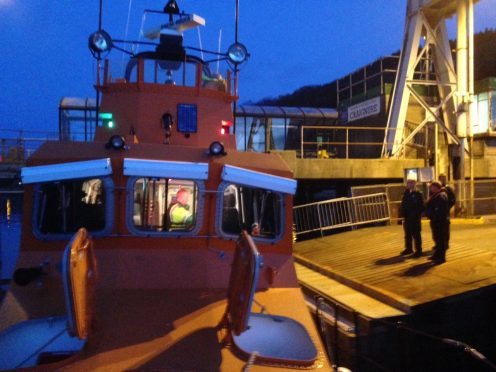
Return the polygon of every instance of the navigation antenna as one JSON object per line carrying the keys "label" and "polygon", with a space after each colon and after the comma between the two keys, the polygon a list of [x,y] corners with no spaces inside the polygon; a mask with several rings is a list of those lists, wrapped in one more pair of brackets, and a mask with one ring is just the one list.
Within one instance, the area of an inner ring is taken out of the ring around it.
{"label": "navigation antenna", "polygon": [[180,13],[179,7],[178,6],[175,0],[169,0],[167,4],[165,5],[164,9],[164,13],[170,14],[169,15],[169,21],[172,25],[173,21],[173,15],[176,14],[176,15]]}

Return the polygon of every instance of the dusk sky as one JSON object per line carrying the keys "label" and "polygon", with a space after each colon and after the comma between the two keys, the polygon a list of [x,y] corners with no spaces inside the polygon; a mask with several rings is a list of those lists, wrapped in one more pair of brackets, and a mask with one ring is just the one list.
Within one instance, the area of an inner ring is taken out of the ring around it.
{"label": "dusk sky", "polygon": [[[289,93],[305,85],[324,84],[346,75],[378,58],[399,50],[402,41],[405,18],[406,0],[266,0],[262,1],[240,0],[239,41],[246,45],[251,55],[247,64],[243,65],[240,74],[240,104]],[[61,97],[94,97],[95,68],[96,64],[87,47],[88,36],[98,28],[98,1],[0,0],[0,44],[2,52],[0,83],[0,129],[58,130],[58,105]],[[206,19],[206,26],[200,30],[202,44],[205,49],[217,50],[220,30],[222,30],[221,51],[225,52],[234,39],[234,0],[178,0],[179,7],[187,13],[195,13]],[[144,8],[161,10],[167,1],[133,0],[104,0],[103,28],[117,39],[125,39],[129,8],[128,39],[137,40]],[[481,0],[475,7],[475,31],[496,27],[496,0]],[[199,39],[197,30],[185,33],[185,45],[199,47]],[[448,23],[451,38],[455,38],[454,19]],[[121,53],[113,50],[112,59],[121,58]],[[225,72],[227,65],[221,64],[220,70]]]}

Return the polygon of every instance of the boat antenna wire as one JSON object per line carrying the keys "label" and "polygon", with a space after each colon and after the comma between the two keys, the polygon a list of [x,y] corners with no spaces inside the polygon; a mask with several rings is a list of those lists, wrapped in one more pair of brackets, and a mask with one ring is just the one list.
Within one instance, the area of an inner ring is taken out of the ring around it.
{"label": "boat antenna wire", "polygon": [[[221,50],[222,32],[222,28],[219,29],[218,47],[218,53],[219,55],[221,54]],[[217,59],[217,69],[216,73],[219,74],[219,71],[220,59]]]}
{"label": "boat antenna wire", "polygon": [[98,30],[101,31],[102,29],[102,16],[103,10],[102,12],[103,6],[103,0],[100,0],[99,3],[99,17]]}
{"label": "boat antenna wire", "polygon": [[204,60],[204,58],[202,42],[201,36],[200,29],[199,27],[196,27],[199,41],[199,45],[200,49],[201,59]]}
{"label": "boat antenna wire", "polygon": [[139,51],[141,41],[142,37],[144,34],[144,27],[146,20],[147,15],[147,11],[145,10],[143,13],[141,23],[138,39],[137,43],[133,44],[133,46],[132,50],[133,54],[137,54]]}
{"label": "boat antenna wire", "polygon": [[[130,17],[132,6],[132,0],[129,0],[128,5],[128,10],[126,23],[125,30],[125,34],[124,39],[126,40],[128,39],[129,27],[130,21]],[[124,71],[124,57],[126,53],[122,52],[121,55],[121,69],[123,73]],[[131,53],[132,55],[132,50]]]}

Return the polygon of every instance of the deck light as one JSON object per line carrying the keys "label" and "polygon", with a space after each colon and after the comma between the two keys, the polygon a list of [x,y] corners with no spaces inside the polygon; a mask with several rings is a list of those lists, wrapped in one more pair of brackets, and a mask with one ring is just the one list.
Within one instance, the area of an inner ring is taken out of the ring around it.
{"label": "deck light", "polygon": [[223,120],[221,121],[220,134],[224,136],[224,135],[229,134],[230,129],[232,126],[232,121],[227,120]]}
{"label": "deck light", "polygon": [[228,50],[227,54],[230,61],[235,64],[240,64],[247,60],[248,56],[249,56],[246,48],[243,44],[239,43],[233,43],[228,49]]}
{"label": "deck light", "polygon": [[111,113],[106,112],[102,112],[100,113],[99,114],[99,119],[101,120],[103,128],[104,127],[110,128],[114,128],[113,114]]}
{"label": "deck light", "polygon": [[221,142],[217,141],[213,141],[215,142],[212,142],[209,148],[209,154],[214,156],[221,155],[226,155],[225,148],[224,150],[224,146]]}
{"label": "deck light", "polygon": [[106,144],[105,147],[108,148],[112,148],[117,150],[124,149],[125,147],[125,138],[119,135],[112,135],[109,140]]}
{"label": "deck light", "polygon": [[90,35],[88,45],[91,50],[96,53],[101,53],[106,52],[111,50],[112,46],[112,41],[110,35],[106,31],[102,30],[98,30]]}
{"label": "deck light", "polygon": [[232,121],[230,121],[222,120],[221,123],[221,132],[220,130],[221,135],[225,135],[230,133],[230,126],[231,128],[233,124]]}

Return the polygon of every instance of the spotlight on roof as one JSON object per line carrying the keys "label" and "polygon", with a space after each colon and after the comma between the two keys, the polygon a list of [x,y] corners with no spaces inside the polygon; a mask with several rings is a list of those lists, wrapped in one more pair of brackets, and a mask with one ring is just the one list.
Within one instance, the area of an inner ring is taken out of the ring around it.
{"label": "spotlight on roof", "polygon": [[109,140],[106,144],[105,147],[108,148],[112,148],[117,150],[124,149],[125,147],[125,138],[119,135],[112,135]]}
{"label": "spotlight on roof", "polygon": [[209,149],[209,154],[215,156],[222,155],[226,155],[226,153],[224,149],[224,145],[220,142],[219,141],[215,141],[211,143]]}
{"label": "spotlight on roof", "polygon": [[240,64],[246,61],[249,56],[247,49],[243,44],[239,43],[233,43],[228,49],[227,54],[230,61],[235,64]]}
{"label": "spotlight on roof", "polygon": [[90,50],[96,53],[101,53],[110,51],[112,47],[112,41],[110,35],[106,31],[102,30],[98,30],[90,35],[88,42],[88,47],[89,45]]}

